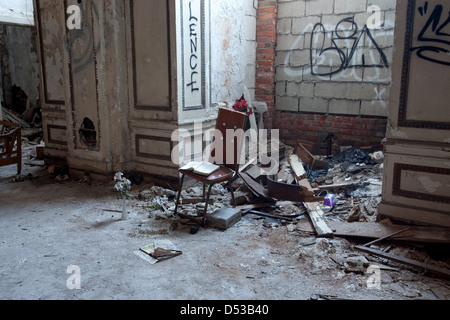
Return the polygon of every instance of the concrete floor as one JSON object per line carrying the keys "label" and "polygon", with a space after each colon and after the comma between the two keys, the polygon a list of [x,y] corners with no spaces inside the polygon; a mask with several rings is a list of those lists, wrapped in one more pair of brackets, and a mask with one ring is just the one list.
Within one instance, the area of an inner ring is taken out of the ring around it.
{"label": "concrete floor", "polygon": [[[11,182],[15,173],[15,166],[0,167],[0,299],[5,300],[237,300],[305,300],[329,297],[342,299],[373,300],[448,299],[450,295],[450,282],[421,274],[416,270],[401,267],[396,271],[381,270],[381,288],[369,290],[367,283],[370,275],[344,272],[341,261],[352,255],[361,255],[352,248],[355,243],[342,239],[317,239],[312,235],[299,232],[289,232],[286,227],[268,228],[255,216],[247,216],[226,232],[205,228],[192,235],[188,226],[179,225],[174,231],[166,220],[159,220],[138,200],[130,201],[130,219],[120,222],[120,213],[107,210],[120,210],[121,203],[113,189],[113,182],[88,184],[71,180],[57,184],[44,168],[24,165],[23,176],[32,176],[20,182]],[[182,250],[182,255],[169,260],[151,265],[133,253],[154,239],[169,239]],[[68,266],[77,266],[80,271],[81,288],[72,290],[66,285],[73,273],[68,273]],[[24,150],[24,163],[34,154],[33,146]]]}

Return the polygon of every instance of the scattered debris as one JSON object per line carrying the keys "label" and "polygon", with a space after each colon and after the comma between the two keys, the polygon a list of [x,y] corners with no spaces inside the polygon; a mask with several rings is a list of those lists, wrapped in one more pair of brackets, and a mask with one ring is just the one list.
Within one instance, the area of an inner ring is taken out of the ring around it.
{"label": "scattered debris", "polygon": [[347,272],[351,272],[363,274],[366,272],[367,268],[369,265],[369,261],[363,256],[349,256],[345,261],[344,266],[344,270]]}
{"label": "scattered debris", "polygon": [[142,258],[151,264],[153,264],[173,258],[182,254],[182,251],[177,248],[170,240],[162,239],[164,240],[156,240],[152,243],[143,247],[133,253]]}

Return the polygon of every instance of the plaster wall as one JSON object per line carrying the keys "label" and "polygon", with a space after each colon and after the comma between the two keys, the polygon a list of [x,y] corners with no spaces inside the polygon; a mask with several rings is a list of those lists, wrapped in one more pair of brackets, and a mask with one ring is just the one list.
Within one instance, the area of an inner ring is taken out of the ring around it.
{"label": "plaster wall", "polygon": [[21,88],[28,95],[28,107],[37,105],[40,98],[39,87],[39,74],[35,40],[35,33],[33,27],[15,26],[6,26],[6,44],[8,48],[9,56],[9,72],[11,76],[11,83]]}
{"label": "plaster wall", "polygon": [[0,0],[0,23],[14,24],[30,26],[34,26],[33,4],[33,0]]}
{"label": "plaster wall", "polygon": [[[183,84],[179,82],[180,91],[179,101],[180,105],[178,119],[180,126],[190,126],[195,121],[203,121],[206,126],[214,125],[218,108],[225,105],[231,105],[244,94],[249,101],[254,101],[255,91],[256,45],[256,0],[233,1],[219,0],[204,0],[203,4],[205,8],[204,32],[203,37],[205,41],[205,82],[206,98],[203,108],[194,109],[184,108],[182,95]],[[177,48],[179,79],[183,70],[182,43],[179,37]],[[181,34],[182,23],[186,24],[186,17],[179,16],[177,22],[177,32],[178,38]],[[177,1],[177,13],[181,11],[181,2]]]}

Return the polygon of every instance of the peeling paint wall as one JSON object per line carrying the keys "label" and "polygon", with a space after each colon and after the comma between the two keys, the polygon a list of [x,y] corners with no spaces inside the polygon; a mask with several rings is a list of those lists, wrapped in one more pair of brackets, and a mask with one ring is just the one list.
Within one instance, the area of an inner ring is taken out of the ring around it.
{"label": "peeling paint wall", "polygon": [[249,89],[252,101],[254,99],[255,83],[256,49],[256,19],[257,1],[251,0],[238,1],[216,0],[211,0],[211,43],[212,102],[227,102],[232,103],[244,93],[244,87]]}
{"label": "peeling paint wall", "polygon": [[3,23],[19,25],[32,26],[34,25],[33,6],[33,0],[0,0],[0,23]]}
{"label": "peeling paint wall", "polygon": [[9,64],[11,79],[11,83],[21,88],[25,92],[28,97],[28,107],[35,106],[37,105],[40,98],[39,87],[39,74],[35,40],[35,33],[33,28],[20,26],[7,26],[7,39],[6,44],[8,48],[10,61]]}

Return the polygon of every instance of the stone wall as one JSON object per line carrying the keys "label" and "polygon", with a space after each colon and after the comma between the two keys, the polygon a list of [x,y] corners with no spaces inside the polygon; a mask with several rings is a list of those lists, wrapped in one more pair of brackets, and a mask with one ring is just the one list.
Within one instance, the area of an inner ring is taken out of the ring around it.
{"label": "stone wall", "polygon": [[[291,121],[296,118],[298,125],[280,136],[285,140],[292,140],[303,135],[316,144],[316,149],[322,145],[321,138],[331,133],[336,134],[336,144],[343,145],[351,141],[354,136],[354,145],[379,145],[386,131],[386,121],[390,88],[396,1],[392,0],[357,0],[353,1],[335,0],[278,0],[276,5],[277,33],[276,37],[275,84],[276,100],[272,119],[274,127],[282,128],[284,119]],[[364,119],[356,121],[364,124],[363,129],[370,129],[363,139],[359,134],[359,127],[355,128],[354,121],[341,123],[338,128],[304,126],[310,119],[309,114],[325,115],[332,124],[351,117],[358,117]],[[373,128],[365,118],[377,118],[377,123]],[[378,130],[373,134],[372,130]]]}

